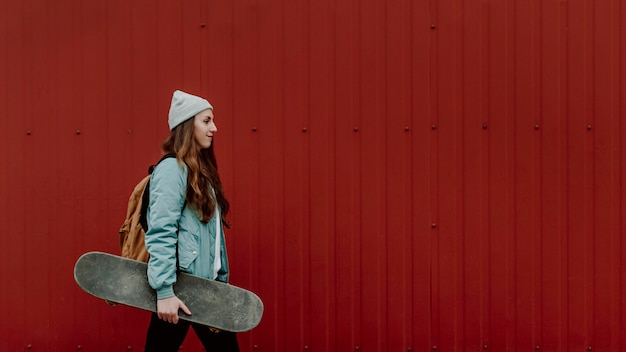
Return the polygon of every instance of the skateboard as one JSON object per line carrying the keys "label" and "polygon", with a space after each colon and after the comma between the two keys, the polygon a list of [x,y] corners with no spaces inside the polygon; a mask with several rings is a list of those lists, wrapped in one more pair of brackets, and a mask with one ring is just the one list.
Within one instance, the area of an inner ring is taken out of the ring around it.
{"label": "skateboard", "polygon": [[[184,273],[178,272],[174,291],[190,310],[192,315],[188,316],[180,310],[179,315],[180,319],[209,326],[216,329],[234,332],[241,332],[251,330],[259,324],[263,313],[263,303],[257,295],[247,290],[231,285],[216,281],[210,280]],[[107,301],[125,305],[149,311],[156,312],[156,293],[148,284],[146,263],[125,258],[119,256],[101,252],[89,252],[82,255],[77,261],[74,268],[74,276],[77,283],[84,291],[96,297]]]}

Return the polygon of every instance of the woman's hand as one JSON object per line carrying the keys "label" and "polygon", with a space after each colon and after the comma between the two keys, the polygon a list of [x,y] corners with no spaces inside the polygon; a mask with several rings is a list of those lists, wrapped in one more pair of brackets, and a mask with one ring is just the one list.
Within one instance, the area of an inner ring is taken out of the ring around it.
{"label": "woman's hand", "polygon": [[157,300],[157,314],[160,319],[174,324],[178,323],[179,318],[178,314],[178,310],[181,309],[186,315],[191,315],[190,311],[182,301],[178,297],[175,296],[164,299]]}

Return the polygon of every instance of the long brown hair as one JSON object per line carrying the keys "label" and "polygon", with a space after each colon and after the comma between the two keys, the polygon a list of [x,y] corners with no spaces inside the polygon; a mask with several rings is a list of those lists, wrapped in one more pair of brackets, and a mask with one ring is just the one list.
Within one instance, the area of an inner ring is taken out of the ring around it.
{"label": "long brown hair", "polygon": [[[229,203],[224,194],[220,178],[218,173],[218,169],[214,151],[214,142],[208,149],[202,149],[199,144],[195,141],[193,133],[194,129],[194,118],[190,118],[176,127],[165,140],[162,147],[165,153],[175,153],[179,162],[184,162],[188,170],[188,180],[186,192],[186,203],[193,209],[197,211],[197,215],[201,222],[206,223],[210,220],[214,213],[216,204],[220,205],[222,223],[228,228],[230,228],[230,224],[226,219],[229,209]],[[210,188],[209,183],[212,187],[215,193],[214,195]]]}

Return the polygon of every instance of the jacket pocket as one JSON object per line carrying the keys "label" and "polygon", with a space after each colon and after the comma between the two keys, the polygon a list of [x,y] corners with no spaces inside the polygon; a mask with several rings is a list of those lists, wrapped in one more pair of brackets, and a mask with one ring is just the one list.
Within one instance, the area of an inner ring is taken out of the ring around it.
{"label": "jacket pocket", "polygon": [[186,231],[179,232],[178,245],[179,268],[184,271],[188,271],[188,270],[197,257],[199,253],[199,245],[197,236]]}
{"label": "jacket pocket", "polygon": [[199,244],[198,229],[191,226],[194,222],[186,222],[179,227],[178,242],[178,254],[179,268],[184,271],[189,271],[189,269],[198,256],[200,246]]}

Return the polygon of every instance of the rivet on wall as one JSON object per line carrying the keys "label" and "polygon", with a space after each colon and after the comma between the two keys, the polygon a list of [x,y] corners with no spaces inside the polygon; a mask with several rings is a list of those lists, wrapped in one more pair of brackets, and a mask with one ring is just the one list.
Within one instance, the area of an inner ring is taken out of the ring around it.
{"label": "rivet on wall", "polygon": [[307,132],[307,128],[305,127],[303,127],[302,130],[302,132]]}
{"label": "rivet on wall", "polygon": [[252,127],[252,131],[255,132],[257,131],[257,127]]}
{"label": "rivet on wall", "polygon": [[356,127],[356,126],[352,129],[356,132],[360,131],[359,130],[359,127]]}
{"label": "rivet on wall", "polygon": [[81,133],[81,131],[80,130],[76,130],[75,134],[76,132],[76,135],[80,135]]}
{"label": "rivet on wall", "polygon": [[540,125],[539,124],[535,124],[534,127],[535,130],[539,130],[540,129]]}
{"label": "rivet on wall", "polygon": [[407,125],[404,129],[404,131],[408,131],[406,132],[410,131],[410,129]]}
{"label": "rivet on wall", "polygon": [[486,123],[485,122],[482,126],[482,128],[486,130],[487,128],[488,130],[488,124]]}
{"label": "rivet on wall", "polygon": [[592,125],[590,124],[588,125],[587,126],[587,130],[590,131],[592,130]]}
{"label": "rivet on wall", "polygon": [[33,133],[29,130],[27,130],[26,133],[26,135],[30,135]]}
{"label": "rivet on wall", "polygon": [[432,126],[431,124],[431,129],[434,130],[438,129],[437,128],[437,127],[434,123]]}

